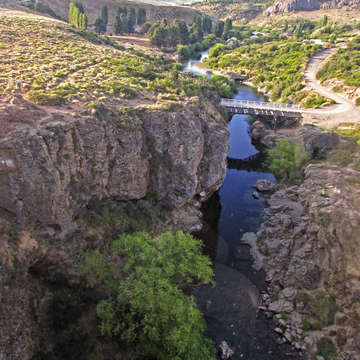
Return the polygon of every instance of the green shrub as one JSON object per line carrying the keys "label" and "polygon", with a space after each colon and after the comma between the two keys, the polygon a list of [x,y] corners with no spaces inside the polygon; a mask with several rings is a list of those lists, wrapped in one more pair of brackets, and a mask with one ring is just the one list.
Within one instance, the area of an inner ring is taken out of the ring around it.
{"label": "green shrub", "polygon": [[356,106],[360,106],[360,97],[358,97],[355,102]]}
{"label": "green shrub", "polygon": [[[318,290],[311,293],[309,292],[303,293],[303,298],[307,309],[309,310],[311,317],[308,317],[308,321],[311,329],[316,330],[334,324],[335,318],[335,314],[337,310],[337,306],[334,297],[330,295],[324,290]],[[326,217],[323,221],[326,229],[328,223],[328,219]]]}
{"label": "green shrub", "polygon": [[335,344],[333,342],[330,338],[325,337],[320,339],[317,343],[317,347],[318,351],[317,350],[317,355],[324,357],[325,360],[332,360],[336,359],[336,353],[337,353]]}
{"label": "green shrub", "polygon": [[234,82],[226,77],[221,75],[213,75],[210,79],[210,84],[212,84],[221,97],[230,98],[232,98],[235,93],[236,93],[237,89],[237,88]]}
{"label": "green shrub", "polygon": [[295,177],[300,175],[300,171],[308,160],[308,155],[305,153],[301,153],[299,146],[291,142],[284,140],[279,140],[274,148],[268,150],[268,162],[270,170],[279,178],[288,179],[294,179]]}
{"label": "green shrub", "polygon": [[328,160],[331,162],[343,167],[348,165],[351,162],[352,158],[352,153],[350,150],[344,149],[340,149],[330,156]]}
{"label": "green shrub", "polygon": [[224,51],[230,49],[226,45],[219,43],[217,44],[211,48],[210,48],[209,52],[209,56],[210,58],[217,57]]}
{"label": "green shrub", "polygon": [[100,285],[107,288],[110,295],[98,303],[97,312],[101,322],[100,328],[102,335],[112,336],[122,341],[137,344],[142,354],[161,360],[190,360],[194,359],[207,360],[215,359],[213,348],[210,342],[202,336],[205,326],[201,313],[197,308],[193,297],[184,294],[183,288],[199,283],[209,283],[213,275],[209,259],[201,253],[201,242],[191,236],[178,231],[176,234],[166,233],[154,238],[145,233],[136,233],[132,235],[124,235],[111,244],[111,253],[114,259],[120,257],[127,260],[121,270],[117,268],[98,251],[93,251],[85,253],[81,270],[87,275],[90,286]]}

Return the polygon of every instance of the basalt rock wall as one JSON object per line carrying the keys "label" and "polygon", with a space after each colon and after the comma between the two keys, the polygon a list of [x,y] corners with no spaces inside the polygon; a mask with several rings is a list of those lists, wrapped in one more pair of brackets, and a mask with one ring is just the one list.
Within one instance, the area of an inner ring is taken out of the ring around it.
{"label": "basalt rock wall", "polygon": [[72,117],[55,115],[36,125],[19,128],[9,132],[0,141],[0,210],[3,215],[21,224],[39,224],[62,235],[72,232],[76,227],[76,219],[91,200],[111,199],[119,201],[140,199],[150,195],[155,201],[160,201],[171,209],[179,209],[197,197],[201,199],[218,189],[224,178],[226,166],[225,160],[228,146],[228,133],[225,121],[213,104],[195,98],[175,111],[164,110],[157,108],[138,108],[118,111],[101,106],[90,114],[84,114]]}

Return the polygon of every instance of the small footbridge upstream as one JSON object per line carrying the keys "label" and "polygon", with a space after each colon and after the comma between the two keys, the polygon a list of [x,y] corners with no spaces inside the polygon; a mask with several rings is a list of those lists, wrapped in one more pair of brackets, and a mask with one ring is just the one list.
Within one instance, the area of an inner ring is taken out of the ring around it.
{"label": "small footbridge upstream", "polygon": [[289,104],[280,104],[268,102],[260,102],[243,100],[229,99],[221,99],[221,105],[230,113],[237,114],[260,115],[279,117],[284,117],[301,118],[303,112],[306,112],[306,110],[297,105]]}

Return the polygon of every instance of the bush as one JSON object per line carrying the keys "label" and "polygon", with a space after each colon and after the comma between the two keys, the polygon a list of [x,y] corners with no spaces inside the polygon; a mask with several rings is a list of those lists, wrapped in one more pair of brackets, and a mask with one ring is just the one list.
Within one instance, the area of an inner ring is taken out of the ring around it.
{"label": "bush", "polygon": [[119,256],[126,259],[126,263],[120,271],[98,251],[87,252],[84,256],[82,270],[87,275],[90,286],[98,284],[106,287],[111,295],[99,302],[97,308],[98,315],[101,320],[100,330],[103,335],[111,336],[130,343],[136,343],[140,348],[141,353],[162,360],[178,359],[191,360],[195,358],[202,360],[215,359],[213,348],[210,342],[202,336],[205,326],[201,313],[197,308],[193,297],[184,294],[183,288],[199,283],[209,283],[213,275],[209,259],[201,253],[201,242],[191,236],[178,231],[176,234],[166,233],[154,238],[145,233],[138,233],[122,236],[111,244],[111,253],[115,261]]}
{"label": "bush", "polygon": [[226,45],[219,43],[217,44],[211,48],[210,48],[209,52],[209,56],[210,58],[214,57],[218,57],[223,51],[230,49]]}
{"label": "bush", "polygon": [[326,338],[321,338],[317,343],[317,349],[318,347],[317,355],[321,356],[326,360],[332,360],[336,358],[336,347],[332,340],[329,338],[324,337]]}
{"label": "bush", "polygon": [[214,75],[210,78],[210,82],[214,87],[221,97],[230,98],[232,98],[234,94],[237,90],[237,88],[234,82],[226,77],[221,75]]}
{"label": "bush", "polygon": [[301,153],[299,146],[293,143],[289,142],[285,140],[279,140],[274,148],[268,150],[268,162],[270,170],[279,178],[288,179],[293,179],[298,175],[308,159],[308,155],[305,153]]}

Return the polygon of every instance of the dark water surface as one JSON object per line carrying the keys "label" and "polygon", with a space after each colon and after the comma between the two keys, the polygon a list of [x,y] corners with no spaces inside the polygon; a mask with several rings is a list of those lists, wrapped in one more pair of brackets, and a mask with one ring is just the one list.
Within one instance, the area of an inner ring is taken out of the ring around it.
{"label": "dark water surface", "polygon": [[[300,359],[299,354],[288,345],[279,345],[276,341],[276,335],[273,330],[275,326],[274,322],[265,318],[257,309],[260,292],[266,288],[264,272],[256,272],[252,267],[253,260],[248,246],[240,243],[240,239],[245,232],[257,232],[263,220],[264,199],[255,200],[252,195],[254,191],[253,185],[256,181],[263,178],[275,181],[274,175],[268,172],[264,172],[264,155],[253,145],[249,132],[249,116],[237,114],[232,116],[228,126],[230,134],[230,147],[228,155],[228,166],[225,180],[221,188],[203,205],[204,227],[202,231],[196,235],[204,241],[206,252],[215,262],[215,276],[216,286],[206,286],[197,291],[195,295],[200,308],[204,315],[208,326],[206,335],[213,340],[217,348],[224,339],[236,353],[232,359],[264,360]],[[234,98],[245,100],[264,101],[263,97],[251,88],[246,86],[240,86],[238,92]],[[212,76],[196,65],[197,60],[190,60],[183,70],[198,75]],[[201,58],[207,57],[207,52],[203,52]]]}

